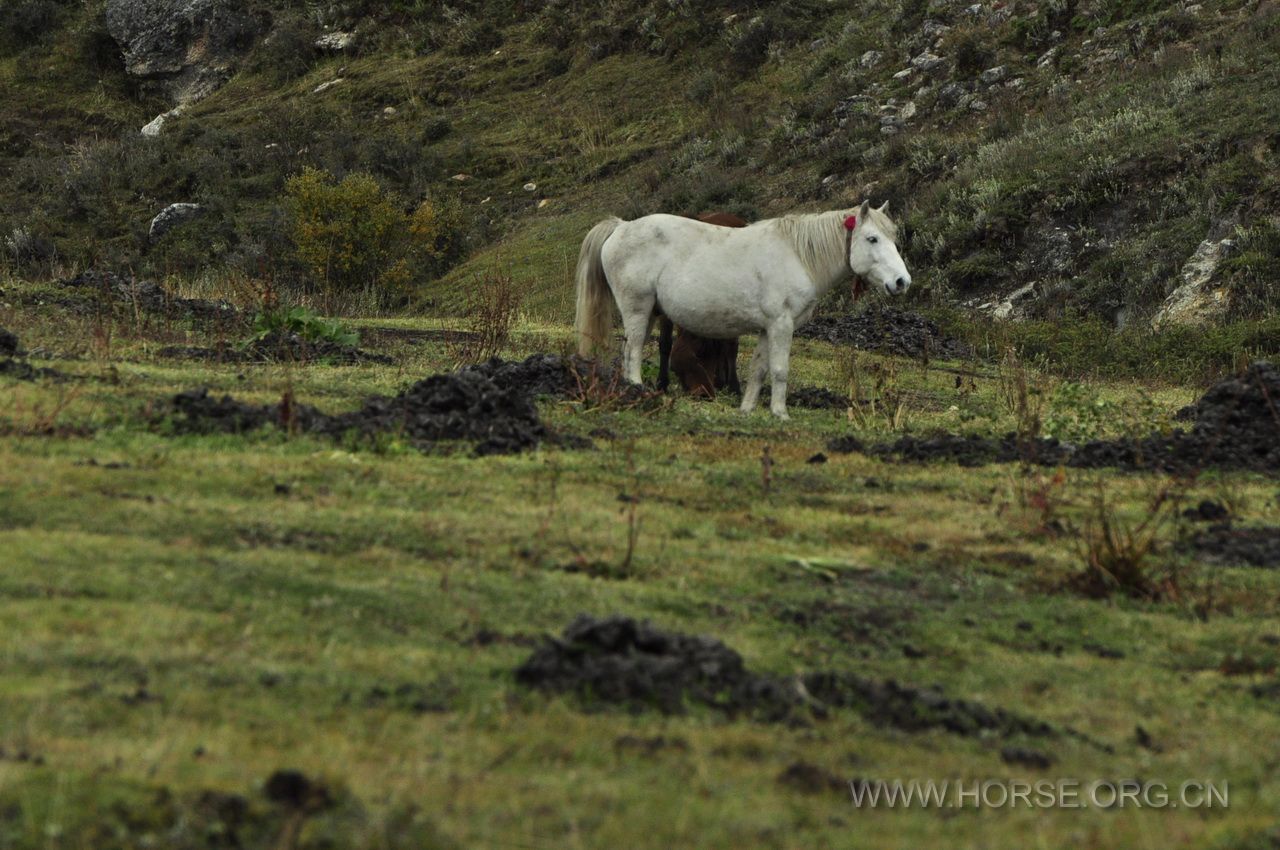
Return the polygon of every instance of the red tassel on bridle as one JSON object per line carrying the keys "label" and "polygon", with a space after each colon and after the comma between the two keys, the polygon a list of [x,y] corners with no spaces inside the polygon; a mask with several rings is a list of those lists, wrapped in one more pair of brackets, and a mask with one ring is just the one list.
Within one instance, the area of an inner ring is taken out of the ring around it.
{"label": "red tassel on bridle", "polygon": [[857,217],[854,215],[850,215],[845,219],[844,224],[845,228],[850,231],[854,230],[857,224]]}

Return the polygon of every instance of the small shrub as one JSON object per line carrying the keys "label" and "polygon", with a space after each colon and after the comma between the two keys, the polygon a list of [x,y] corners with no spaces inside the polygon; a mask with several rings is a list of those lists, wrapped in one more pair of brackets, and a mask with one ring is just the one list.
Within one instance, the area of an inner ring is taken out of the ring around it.
{"label": "small shrub", "polygon": [[1231,296],[1230,309],[1233,316],[1239,319],[1273,314],[1280,298],[1280,220],[1262,221],[1239,236],[1232,256],[1223,263],[1223,270]]}
{"label": "small shrub", "polygon": [[431,277],[442,273],[458,259],[463,250],[464,218],[460,203],[455,200],[434,201],[430,199],[423,201],[410,217],[409,230],[414,241],[415,251],[421,259],[420,264]]}
{"label": "small shrub", "polygon": [[1187,482],[1175,481],[1158,490],[1142,516],[1135,522],[1128,522],[1118,516],[1100,488],[1080,538],[1085,568],[1069,580],[1069,587],[1091,598],[1106,598],[1116,594],[1155,601],[1180,598],[1181,590],[1178,571],[1166,560],[1158,557],[1160,532],[1176,515],[1177,496],[1184,490]]}
{"label": "small shrub", "polygon": [[337,319],[326,319],[301,306],[286,308],[277,306],[273,308],[266,308],[257,315],[254,322],[254,339],[264,339],[278,333],[292,334],[312,342],[328,342],[347,347],[356,347],[359,343],[359,334]]}
{"label": "small shrub", "polygon": [[49,32],[56,28],[63,11],[63,4],[50,0],[17,0],[0,5],[0,55],[18,52],[29,45],[40,42]]}
{"label": "small shrub", "polygon": [[266,75],[278,84],[300,77],[312,69],[317,57],[315,45],[318,29],[301,17],[289,15],[277,20],[271,33],[258,44],[247,63],[247,69],[251,72]]}
{"label": "small shrub", "polygon": [[478,362],[498,355],[509,344],[511,331],[516,323],[522,299],[521,294],[509,273],[492,270],[477,278],[475,287],[467,296],[467,303],[464,313],[468,332],[460,335],[452,347],[454,360],[464,363]]}
{"label": "small shrub", "polygon": [[413,280],[441,271],[460,254],[462,247],[462,215],[457,203],[427,200],[421,203],[412,214],[403,213],[399,199],[383,190],[370,175],[357,173],[336,181],[327,173],[309,168],[286,183],[287,204],[292,217],[293,239],[298,258],[327,297],[367,294],[382,302],[406,289]]}
{"label": "small shrub", "polygon": [[1101,397],[1095,388],[1085,384],[1068,381],[1058,385],[1050,396],[1049,413],[1044,419],[1043,428],[1045,435],[1072,441],[1085,441],[1100,438],[1118,414],[1118,405]]}
{"label": "small shrub", "polygon": [[386,292],[403,289],[411,278],[406,254],[408,229],[406,218],[392,198],[387,196],[370,175],[356,173],[336,183],[327,173],[308,168],[287,182],[286,193],[293,218],[293,236],[298,256],[327,295],[365,291]]}
{"label": "small shrub", "polygon": [[994,62],[995,55],[983,40],[981,34],[977,32],[967,33],[957,40],[954,47],[956,68],[960,75],[970,77],[977,75],[990,66]]}

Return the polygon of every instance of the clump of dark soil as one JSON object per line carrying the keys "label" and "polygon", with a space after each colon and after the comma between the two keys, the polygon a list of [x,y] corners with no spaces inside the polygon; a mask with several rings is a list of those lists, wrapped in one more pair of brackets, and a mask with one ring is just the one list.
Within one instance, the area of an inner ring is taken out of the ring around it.
{"label": "clump of dark soil", "polygon": [[1091,441],[1078,446],[1052,439],[1021,440],[1012,434],[997,438],[943,434],[925,437],[905,436],[893,442],[865,447],[852,438],[840,438],[827,444],[831,451],[859,451],[876,456],[910,462],[942,460],[969,466],[1017,461],[1043,465],[1063,465],[1080,468],[1108,467],[1186,474],[1205,468],[1238,469],[1275,473],[1280,470],[1280,371],[1267,362],[1256,362],[1239,375],[1216,384],[1182,414],[1193,421],[1190,431],[1176,430],[1167,435],[1155,433],[1144,437]]}
{"label": "clump of dark soil", "polygon": [[245,433],[269,425],[306,431],[316,430],[327,417],[312,407],[285,402],[257,405],[237,400],[228,395],[212,396],[205,386],[177,394],[171,401],[173,428],[179,433]]}
{"label": "clump of dark soil", "polygon": [[919,359],[926,356],[947,359],[970,357],[971,351],[966,343],[943,332],[937,324],[923,316],[895,307],[880,305],[872,305],[855,313],[815,317],[796,330],[796,336],[819,339],[838,345],[848,345],[862,349],[882,351]]}
{"label": "clump of dark soil", "polygon": [[[109,271],[90,270],[59,282],[66,288],[89,299],[78,304],[82,307],[91,306],[95,300],[99,304],[119,304],[171,318],[229,322],[241,321],[243,317],[239,310],[228,302],[183,298],[172,294],[155,282],[124,277]],[[69,300],[66,306],[74,306]]]}
{"label": "clump of dark soil", "polygon": [[962,735],[991,734],[1049,736],[1057,733],[1048,724],[968,701],[950,698],[937,689],[912,687],[890,680],[878,681],[843,672],[825,671],[789,677],[749,672],[738,653],[716,639],[663,631],[650,624],[621,616],[600,619],[580,614],[559,638],[550,638],[515,671],[519,684],[547,691],[576,693],[590,707],[617,705],[633,710],[652,708],[670,714],[682,713],[693,703],[734,716],[746,716],[766,722],[801,722],[825,716],[833,709],[852,708],[875,723],[913,731],[940,728]]}
{"label": "clump of dark soil", "polygon": [[536,407],[525,390],[513,384],[504,388],[494,383],[479,370],[472,368],[428,377],[394,396],[374,396],[356,411],[332,415],[286,398],[277,404],[253,405],[225,396],[210,396],[205,387],[178,394],[172,401],[175,429],[181,432],[220,432],[241,433],[270,425],[298,431],[340,437],[351,433],[369,438],[381,434],[396,434],[423,448],[439,441],[472,441],[477,455],[514,453],[533,448],[547,440],[569,448],[585,447],[590,442],[551,433],[541,420]]}
{"label": "clump of dark soil", "polygon": [[546,396],[561,398],[571,395],[578,389],[579,383],[575,376],[588,368],[590,362],[577,358],[568,359],[554,354],[541,353],[532,355],[519,362],[505,361],[495,357],[483,363],[465,367],[462,371],[477,374],[487,379],[503,390],[518,390],[535,397]]}
{"label": "clump of dark soil", "polygon": [[211,347],[189,346],[167,346],[157,351],[157,356],[168,359],[199,360],[224,363],[309,362],[321,361],[333,364],[350,365],[365,363],[391,364],[394,360],[386,355],[378,354],[326,340],[308,340],[299,335],[282,331],[274,331],[266,336],[255,339],[243,346],[224,344]]}
{"label": "clump of dark soil", "polygon": [[849,407],[849,398],[824,387],[816,387],[802,386],[793,389],[789,387],[787,397],[787,404],[798,408],[811,409],[844,409]]}
{"label": "clump of dark soil", "polygon": [[833,793],[843,795],[849,793],[850,788],[847,780],[835,775],[823,768],[808,762],[798,761],[792,763],[778,775],[777,782],[805,794]]}
{"label": "clump of dark soil", "polygon": [[0,355],[9,355],[0,357],[0,376],[5,376],[19,380],[28,381],[47,380],[60,381],[70,379],[70,375],[55,369],[32,366],[26,359],[18,359],[24,354],[17,336],[4,328],[0,328]]}
{"label": "clump of dark soil", "polygon": [[533,448],[550,436],[531,398],[523,391],[514,387],[504,389],[479,373],[464,369],[452,374],[435,375],[418,382],[396,396],[371,398],[356,412],[331,417],[323,429],[334,436],[353,430],[362,434],[395,433],[421,445],[443,440],[473,440],[477,455],[514,453]]}
{"label": "clump of dark soil", "polygon": [[1257,567],[1280,568],[1280,527],[1274,526],[1236,528],[1229,523],[1223,523],[1195,533],[1188,542],[1186,548],[1204,560],[1225,564],[1244,564]]}
{"label": "clump of dark soil", "polygon": [[1182,516],[1188,520],[1200,522],[1221,522],[1229,520],[1230,513],[1227,507],[1220,503],[1210,500],[1203,500],[1197,505],[1182,511]]}

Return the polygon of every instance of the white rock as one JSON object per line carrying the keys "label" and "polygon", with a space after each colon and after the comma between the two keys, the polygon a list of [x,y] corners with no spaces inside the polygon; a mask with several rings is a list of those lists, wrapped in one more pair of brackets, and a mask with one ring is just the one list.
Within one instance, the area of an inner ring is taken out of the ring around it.
{"label": "white rock", "polygon": [[150,122],[141,128],[140,133],[146,137],[156,137],[160,135],[166,122],[171,119],[177,117],[182,114],[183,108],[180,106],[159,115]]}
{"label": "white rock", "polygon": [[313,89],[313,94],[320,94],[344,82],[344,78],[338,77],[333,80],[323,83]]}
{"label": "white rock", "polygon": [[464,173],[459,173],[452,176],[451,179],[458,182],[463,182],[467,181],[471,179],[471,175]]}
{"label": "white rock", "polygon": [[1033,297],[1035,293],[1035,283],[1030,283],[1013,291],[1002,301],[985,305],[989,310],[992,317],[997,320],[1008,320],[1016,317],[1019,311],[1019,302],[1025,301]]}
{"label": "white rock", "polygon": [[1152,328],[1158,329],[1171,325],[1202,325],[1221,315],[1226,306],[1227,293],[1215,280],[1220,265],[1226,253],[1236,246],[1233,239],[1210,239],[1203,240],[1182,268],[1179,275],[1181,282],[1169,295],[1152,320]]}
{"label": "white rock", "polygon": [[946,60],[932,53],[924,52],[915,57],[911,61],[911,66],[927,73],[946,66]]}
{"label": "white rock", "polygon": [[537,205],[537,209],[542,209],[546,207],[551,203],[550,199],[544,198],[539,201]]}
{"label": "white rock", "polygon": [[883,52],[876,50],[868,50],[860,57],[859,62],[860,67],[867,69],[872,68],[880,64],[884,57]]}
{"label": "white rock", "polygon": [[175,203],[169,205],[153,218],[149,227],[149,239],[156,240],[163,236],[167,231],[200,215],[202,211],[201,205],[193,203]]}
{"label": "white rock", "polygon": [[910,76],[914,72],[914,68],[907,68],[895,73],[893,76],[894,79],[903,79]]}
{"label": "white rock", "polygon": [[984,70],[979,76],[979,81],[986,85],[993,85],[1003,80],[1007,76],[1008,70],[1007,66],[1001,65]]}
{"label": "white rock", "polygon": [[951,27],[935,20],[925,20],[922,25],[922,32],[925,37],[931,39],[935,39],[949,31]]}
{"label": "white rock", "polygon": [[524,184],[522,188],[527,192],[532,192],[537,190],[537,184],[533,182],[529,182]]}
{"label": "white rock", "polygon": [[909,120],[917,114],[918,110],[917,104],[913,101],[910,101],[904,105],[899,114],[899,118],[904,121]]}
{"label": "white rock", "polygon": [[341,52],[351,49],[356,44],[356,33],[347,31],[334,31],[321,35],[314,43],[315,48],[329,52]]}

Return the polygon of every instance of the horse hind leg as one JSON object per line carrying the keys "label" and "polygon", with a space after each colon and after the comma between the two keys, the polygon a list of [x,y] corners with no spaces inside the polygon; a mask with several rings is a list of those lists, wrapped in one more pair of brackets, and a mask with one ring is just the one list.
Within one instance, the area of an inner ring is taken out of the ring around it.
{"label": "horse hind leg", "polygon": [[650,332],[654,319],[654,302],[651,298],[646,305],[631,304],[623,313],[623,322],[625,338],[623,357],[623,367],[625,380],[635,384],[642,384],[643,346]]}

